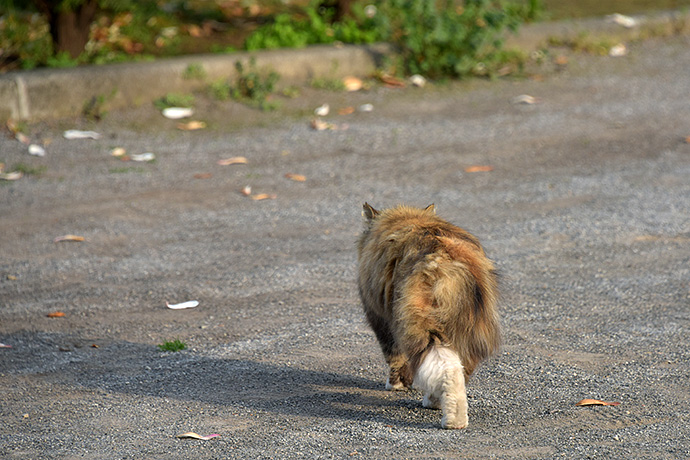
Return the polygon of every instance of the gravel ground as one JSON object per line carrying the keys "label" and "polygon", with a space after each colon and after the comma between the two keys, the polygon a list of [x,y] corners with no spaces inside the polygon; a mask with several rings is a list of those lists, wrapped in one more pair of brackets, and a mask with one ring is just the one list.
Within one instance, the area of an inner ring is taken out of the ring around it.
{"label": "gravel ground", "polygon": [[[274,114],[261,114],[233,103],[199,102],[198,114],[210,125],[205,131],[182,132],[147,106],[112,114],[95,126],[72,120],[28,126],[32,140],[48,142],[46,158],[29,157],[24,146],[6,136],[0,139],[0,162],[45,170],[0,187],[0,342],[12,348],[0,348],[0,457],[14,459],[357,458],[690,458],[690,307],[690,145],[684,141],[690,134],[690,42],[684,38],[634,44],[625,58],[572,55],[565,71],[546,71],[544,79],[450,84],[421,89],[377,89],[352,95],[307,89]],[[422,408],[420,393],[384,391],[386,369],[372,332],[365,326],[355,288],[356,243],[364,200],[382,208],[402,202],[422,206],[435,202],[438,214],[478,235],[502,272],[504,344],[500,353],[481,367],[469,383],[470,427],[460,431],[439,430],[440,412]],[[325,101],[332,109],[372,102],[374,112],[326,117],[341,129],[318,132],[309,128],[310,111]],[[121,162],[108,154],[114,146],[158,155],[155,163]],[[60,136],[63,128],[88,127],[104,134],[101,140],[67,141]],[[178,353],[161,352],[156,345],[178,338],[190,347]],[[575,407],[583,397],[620,402],[618,406]],[[247,184],[254,193],[277,194],[274,200],[254,201],[238,193]],[[216,160],[239,155],[249,158],[248,165],[216,166]],[[199,300],[196,309],[172,311],[164,303]],[[537,105],[515,105],[510,99],[524,93],[540,98]],[[221,436],[206,441],[175,438],[187,431]],[[87,241],[54,243],[53,238],[66,234],[82,235]],[[491,164],[493,171],[468,173],[466,167]],[[305,174],[306,182],[286,180],[285,173]],[[61,319],[45,316],[53,310],[66,313]]]}

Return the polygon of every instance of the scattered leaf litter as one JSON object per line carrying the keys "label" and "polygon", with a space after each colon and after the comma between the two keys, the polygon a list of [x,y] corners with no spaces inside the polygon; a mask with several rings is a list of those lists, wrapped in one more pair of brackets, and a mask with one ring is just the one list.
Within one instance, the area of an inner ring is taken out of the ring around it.
{"label": "scattered leaf litter", "polygon": [[351,92],[360,91],[363,87],[363,81],[359,78],[352,76],[343,78],[343,84],[346,90]]}
{"label": "scattered leaf litter", "polygon": [[194,301],[189,301],[181,303],[175,304],[171,304],[167,302],[166,303],[167,308],[175,310],[194,308],[198,306],[199,305],[198,301],[192,300]]}
{"label": "scattered leaf litter", "polygon": [[23,173],[19,171],[14,171],[12,172],[4,173],[0,173],[0,180],[13,181],[17,180],[23,177]]}
{"label": "scattered leaf litter", "polygon": [[493,166],[489,165],[474,165],[466,168],[465,167],[465,172],[469,173],[482,172],[489,172],[494,170]]}
{"label": "scattered leaf litter", "polygon": [[60,236],[55,238],[54,241],[55,243],[62,242],[81,242],[85,241],[85,237],[71,234],[67,234],[67,235]]}
{"label": "scattered leaf litter", "polygon": [[617,13],[610,15],[606,16],[607,22],[614,23],[626,28],[632,28],[638,25],[638,21],[635,18]]}
{"label": "scattered leaf litter", "polygon": [[150,162],[155,160],[155,154],[150,152],[145,152],[147,153],[138,154],[134,154],[130,156],[131,161],[142,162]]}
{"label": "scattered leaf litter", "polygon": [[421,75],[417,74],[410,76],[409,79],[411,84],[416,87],[420,87],[420,88],[425,86],[427,82],[426,78]]}
{"label": "scattered leaf litter", "polygon": [[187,118],[192,116],[194,112],[191,108],[177,107],[169,107],[162,110],[162,115],[169,119],[178,119]]}
{"label": "scattered leaf litter", "polygon": [[287,173],[284,177],[294,181],[300,182],[304,182],[306,181],[306,177],[304,175],[291,173]]}
{"label": "scattered leaf litter", "polygon": [[583,399],[574,405],[579,406],[589,406],[593,405],[612,406],[616,406],[620,405],[620,402],[608,402],[600,400],[594,399]]}
{"label": "scattered leaf litter", "polygon": [[46,316],[50,318],[56,318],[65,317],[66,315],[64,312],[60,311],[53,311],[55,312],[48,313]]}
{"label": "scattered leaf litter", "polygon": [[514,104],[518,104],[533,105],[539,103],[539,98],[526,94],[522,94],[513,98],[511,101]]}
{"label": "scattered leaf litter", "polygon": [[198,434],[194,432],[188,432],[176,436],[176,438],[183,439],[188,439],[209,440],[220,436],[220,434],[212,434],[204,436]]}
{"label": "scattered leaf litter", "polygon": [[251,200],[260,201],[265,200],[276,199],[277,195],[276,194],[260,193],[261,194],[250,195]]}
{"label": "scattered leaf litter", "polygon": [[63,134],[64,138],[69,140],[82,139],[100,139],[101,134],[94,131],[72,130],[66,130]]}
{"label": "scattered leaf litter", "polygon": [[198,121],[194,120],[196,121],[190,121],[186,123],[178,123],[177,125],[177,129],[189,131],[198,130],[203,129],[207,127],[206,123],[202,121]]}
{"label": "scattered leaf litter", "polygon": [[622,57],[627,55],[628,51],[625,45],[623,44],[619,44],[614,46],[609,50],[609,56],[612,57]]}
{"label": "scattered leaf litter", "polygon": [[37,144],[30,144],[28,147],[28,154],[36,156],[43,157],[47,154],[46,153],[45,149],[41,146]]}
{"label": "scattered leaf litter", "polygon": [[330,110],[329,104],[324,104],[314,109],[314,114],[317,116],[326,116],[329,114]]}
{"label": "scattered leaf litter", "polygon": [[235,156],[237,157],[232,157],[225,159],[218,160],[217,163],[218,165],[225,166],[239,164],[247,164],[248,162],[247,158],[243,156]]}

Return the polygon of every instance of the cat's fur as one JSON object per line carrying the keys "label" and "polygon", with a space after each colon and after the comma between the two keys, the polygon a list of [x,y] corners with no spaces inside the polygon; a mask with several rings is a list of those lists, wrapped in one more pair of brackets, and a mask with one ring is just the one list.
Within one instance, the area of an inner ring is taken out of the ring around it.
{"label": "cat's fur", "polygon": [[495,270],[476,237],[436,216],[433,205],[424,209],[402,206],[380,211],[364,203],[365,228],[358,242],[359,275],[358,284],[366,318],[374,331],[390,369],[386,388],[396,390],[414,386],[424,392],[423,406],[443,409],[443,428],[465,428],[468,423],[465,379],[470,376],[480,362],[498,350],[500,331],[497,307],[498,291]]}

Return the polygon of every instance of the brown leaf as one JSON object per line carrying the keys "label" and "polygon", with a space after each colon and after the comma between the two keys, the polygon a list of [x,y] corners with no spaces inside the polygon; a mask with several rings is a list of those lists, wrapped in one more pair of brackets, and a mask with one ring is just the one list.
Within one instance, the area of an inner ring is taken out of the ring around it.
{"label": "brown leaf", "polygon": [[336,125],[324,121],[318,118],[312,119],[311,126],[314,130],[320,131],[329,130],[333,130],[337,129]]}
{"label": "brown leaf", "polygon": [[351,92],[358,91],[363,88],[363,83],[361,79],[358,78],[353,76],[348,76],[350,77],[345,77],[343,80],[343,86],[344,84],[346,90]]}
{"label": "brown leaf", "polygon": [[306,180],[306,177],[303,175],[291,173],[287,173],[284,177],[290,179],[294,181],[303,182],[307,181]]}
{"label": "brown leaf", "polygon": [[46,316],[50,318],[54,318],[65,317],[66,315],[64,312],[60,311],[56,311],[54,312],[48,313]]}
{"label": "brown leaf", "polygon": [[402,88],[406,86],[405,82],[395,77],[388,75],[380,75],[380,79],[386,86],[394,88]]}
{"label": "brown leaf", "polygon": [[247,164],[248,162],[247,158],[242,156],[235,156],[237,157],[233,157],[225,159],[218,160],[217,164],[223,166],[225,166],[237,164]]}
{"label": "brown leaf", "polygon": [[685,138],[685,142],[689,144],[690,144],[690,136],[688,136]]}
{"label": "brown leaf", "polygon": [[218,434],[212,434],[204,436],[198,434],[193,432],[188,432],[175,436],[178,438],[188,438],[202,440],[208,440],[221,435]]}
{"label": "brown leaf", "polygon": [[0,180],[4,180],[11,181],[17,180],[23,177],[23,173],[20,171],[15,171],[11,172],[5,173],[0,173]]}
{"label": "brown leaf", "polygon": [[206,128],[206,123],[202,121],[190,121],[186,123],[179,123],[177,124],[177,128],[181,130],[186,130],[190,131],[193,130],[197,130]]}
{"label": "brown leaf", "polygon": [[563,55],[560,55],[555,58],[554,63],[558,65],[563,66],[567,65],[569,61],[567,56]]}
{"label": "brown leaf", "polygon": [[338,114],[343,115],[348,115],[354,113],[355,110],[354,107],[350,106],[346,107],[345,107],[338,110]]}
{"label": "brown leaf", "polygon": [[278,195],[274,194],[261,193],[259,194],[252,195],[249,197],[253,200],[258,201],[269,199],[276,199]]}
{"label": "brown leaf", "polygon": [[494,170],[493,166],[487,165],[474,165],[466,168],[465,167],[465,172],[471,173],[478,172],[488,172]]}
{"label": "brown leaf", "polygon": [[193,177],[197,179],[208,179],[212,178],[213,174],[211,173],[195,173]]}
{"label": "brown leaf", "polygon": [[595,405],[612,406],[616,406],[621,404],[618,402],[609,402],[593,399],[583,399],[574,405],[579,406],[588,406]]}
{"label": "brown leaf", "polygon": [[85,237],[69,234],[61,236],[55,238],[54,241],[55,243],[60,242],[68,242],[66,241],[75,242],[81,242],[85,241]]}

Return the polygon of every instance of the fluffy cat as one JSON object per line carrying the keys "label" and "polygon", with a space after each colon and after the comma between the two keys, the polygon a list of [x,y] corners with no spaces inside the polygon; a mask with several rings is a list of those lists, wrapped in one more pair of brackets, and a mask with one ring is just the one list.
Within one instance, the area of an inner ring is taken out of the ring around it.
{"label": "fluffy cat", "polygon": [[424,393],[423,407],[440,408],[443,413],[442,428],[457,429],[468,426],[467,402],[465,382],[480,362],[497,351],[500,341],[500,330],[497,307],[498,290],[495,270],[476,237],[436,216],[433,204],[425,209],[402,206],[380,211],[364,203],[365,227],[358,244],[358,286],[366,317],[377,338],[390,369],[386,389],[398,390],[413,386]]}

